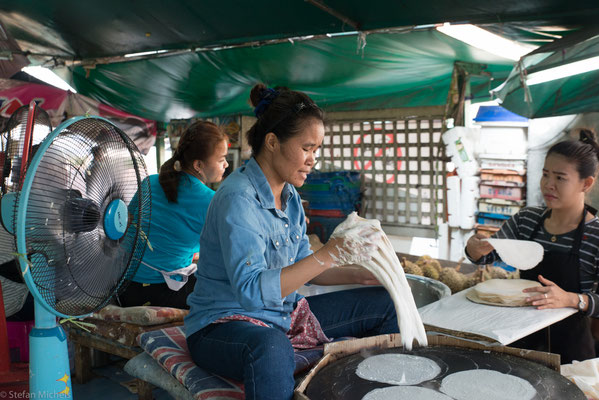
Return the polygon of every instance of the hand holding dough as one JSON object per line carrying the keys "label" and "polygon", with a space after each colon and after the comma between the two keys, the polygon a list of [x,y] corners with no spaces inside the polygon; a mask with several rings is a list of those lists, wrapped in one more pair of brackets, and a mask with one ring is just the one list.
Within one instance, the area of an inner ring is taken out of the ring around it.
{"label": "hand holding dough", "polygon": [[367,256],[363,254],[360,261],[351,263],[360,265],[369,270],[388,291],[394,303],[399,324],[402,342],[405,348],[411,350],[414,338],[421,345],[427,345],[427,339],[423,324],[417,309],[413,296],[402,267],[390,242],[382,229],[378,220],[368,220],[360,217],[354,212],[335,229],[331,237],[344,238],[356,244],[365,243],[370,245],[360,248],[369,252]]}
{"label": "hand holding dough", "polygon": [[333,267],[345,265],[360,265],[371,260],[373,253],[377,251],[378,247],[378,243],[382,237],[381,232],[374,229],[370,226],[367,227],[355,226],[348,229],[342,234],[335,230],[332,236],[343,240],[343,246],[336,245],[336,253],[330,253],[333,260]]}
{"label": "hand holding dough", "polygon": [[526,240],[504,239],[490,238],[484,240],[488,241],[496,250],[502,261],[515,268],[522,270],[528,270],[533,268],[540,263],[544,255],[544,250],[541,244],[533,241]]}

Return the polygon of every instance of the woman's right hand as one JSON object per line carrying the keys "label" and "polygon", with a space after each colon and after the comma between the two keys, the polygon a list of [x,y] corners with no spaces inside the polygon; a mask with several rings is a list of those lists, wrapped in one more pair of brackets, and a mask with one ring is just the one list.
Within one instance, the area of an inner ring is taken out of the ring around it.
{"label": "woman's right hand", "polygon": [[360,234],[358,239],[351,237],[331,237],[327,243],[317,253],[325,252],[332,260],[332,267],[354,264],[359,265],[363,262],[370,260],[372,253],[377,251],[378,247],[378,242],[382,239],[382,234],[377,231],[368,229]]}
{"label": "woman's right hand", "polygon": [[484,240],[488,236],[478,233],[469,238],[467,243],[466,250],[471,259],[475,260],[475,261],[488,254],[495,249],[488,241]]}

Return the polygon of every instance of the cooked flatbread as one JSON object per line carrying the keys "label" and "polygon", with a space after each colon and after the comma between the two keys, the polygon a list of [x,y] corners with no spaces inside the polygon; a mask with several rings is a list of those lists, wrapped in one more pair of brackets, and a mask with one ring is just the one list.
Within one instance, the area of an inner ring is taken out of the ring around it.
{"label": "cooked flatbread", "polygon": [[356,370],[356,374],[361,378],[366,380],[398,385],[415,385],[435,378],[441,371],[440,366],[434,361],[429,358],[405,354],[383,354],[368,357],[359,364]]}
{"label": "cooked flatbread", "polygon": [[492,245],[495,249],[503,262],[515,268],[522,270],[528,270],[533,268],[542,261],[544,254],[544,250],[541,244],[533,241],[525,240],[506,239],[488,238],[489,239],[484,239]]}
{"label": "cooked flatbread", "polygon": [[361,400],[394,400],[399,399],[422,400],[452,400],[452,398],[431,389],[415,386],[394,386],[374,390],[366,394]]}
{"label": "cooked flatbread", "polygon": [[524,300],[532,295],[530,293],[525,293],[521,291],[526,288],[541,286],[540,282],[522,279],[491,279],[478,284],[466,293],[466,297],[471,301],[483,304],[515,307],[531,305]]}
{"label": "cooked flatbread", "polygon": [[458,372],[447,376],[442,380],[440,391],[457,400],[530,400],[534,398],[537,392],[533,386],[526,380],[513,375],[505,374],[497,371],[484,369],[477,369]]}

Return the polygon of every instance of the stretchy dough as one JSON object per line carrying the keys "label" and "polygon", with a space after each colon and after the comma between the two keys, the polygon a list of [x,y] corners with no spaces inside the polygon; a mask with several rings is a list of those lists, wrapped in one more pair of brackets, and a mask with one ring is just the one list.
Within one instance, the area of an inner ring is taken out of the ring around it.
{"label": "stretchy dough", "polygon": [[531,305],[524,300],[534,294],[521,292],[523,289],[533,287],[541,286],[540,282],[522,279],[492,279],[480,283],[473,287],[465,296],[472,301],[484,304],[511,306],[526,306]]}
{"label": "stretchy dough", "polygon": [[446,395],[427,388],[415,386],[394,386],[380,389],[376,389],[366,394],[361,400],[395,400],[399,399],[420,400],[452,400],[452,398],[447,396]]}
{"label": "stretchy dough", "polygon": [[495,249],[502,261],[515,268],[522,270],[528,270],[533,268],[542,261],[544,254],[544,250],[541,244],[533,241],[525,240],[503,239],[490,238],[485,240],[489,242]]}
{"label": "stretchy dough", "polygon": [[345,243],[360,243],[363,239],[365,233],[374,230],[380,232],[380,239],[376,244],[376,250],[364,261],[358,263],[371,272],[388,291],[395,305],[403,345],[406,349],[411,350],[414,339],[422,346],[427,346],[427,339],[425,329],[419,314],[410,288],[399,260],[390,242],[382,229],[378,220],[368,220],[360,217],[354,212],[334,230],[332,237],[346,238]]}
{"label": "stretchy dough", "polygon": [[534,398],[537,392],[533,386],[527,381],[521,378],[492,370],[481,369],[458,372],[445,377],[442,381],[440,391],[457,400],[529,400]]}
{"label": "stretchy dough", "polygon": [[382,354],[369,357],[362,361],[358,366],[356,373],[362,379],[379,382],[397,385],[416,385],[435,378],[441,371],[440,366],[434,361],[429,358],[404,354]]}

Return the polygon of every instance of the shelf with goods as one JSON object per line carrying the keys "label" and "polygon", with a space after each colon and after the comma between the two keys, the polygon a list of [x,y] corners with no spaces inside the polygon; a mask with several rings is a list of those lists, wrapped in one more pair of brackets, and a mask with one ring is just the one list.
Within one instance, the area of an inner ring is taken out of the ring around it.
{"label": "shelf with goods", "polygon": [[478,146],[478,158],[480,170],[480,195],[478,202],[475,231],[479,233],[490,235],[499,230],[501,225],[524,206],[526,195],[526,171],[528,147],[528,120],[499,106],[481,106],[474,120],[476,125],[480,126],[480,134]]}
{"label": "shelf with goods", "polygon": [[525,156],[501,155],[480,155],[479,159],[481,168],[480,173],[480,197],[478,201],[477,222],[476,228],[477,233],[491,234],[498,230],[501,225],[524,206],[526,194],[526,163]]}

